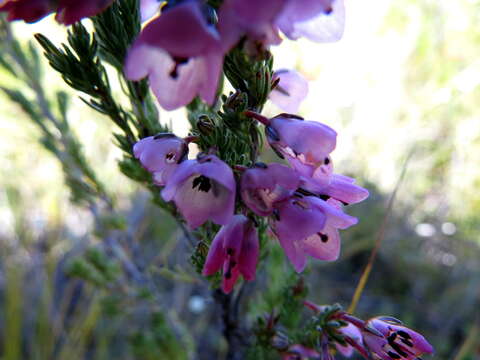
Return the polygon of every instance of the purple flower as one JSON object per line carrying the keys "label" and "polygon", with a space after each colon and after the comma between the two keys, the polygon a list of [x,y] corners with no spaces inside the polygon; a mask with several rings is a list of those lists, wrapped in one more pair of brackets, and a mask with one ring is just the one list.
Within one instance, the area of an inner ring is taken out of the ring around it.
{"label": "purple flower", "polygon": [[0,5],[0,12],[8,12],[8,21],[19,20],[23,20],[29,23],[35,22],[53,12],[57,12],[56,19],[59,23],[69,25],[74,23],[85,17],[93,16],[101,12],[111,4],[114,0],[85,0],[81,1],[75,0],[9,0]]}
{"label": "purple flower", "polygon": [[187,144],[183,139],[179,138],[173,134],[168,133],[165,133],[145,138],[136,143],[133,149],[134,155],[148,171],[152,172],[155,184],[160,186],[164,186],[173,172],[177,167],[179,163],[185,160],[188,154],[188,148]]}
{"label": "purple flower", "polygon": [[434,349],[422,335],[402,325],[400,321],[390,317],[376,317],[367,321],[363,331],[362,331],[364,342],[368,349],[379,358],[385,360],[399,360],[397,359],[413,360],[425,353],[432,354]]}
{"label": "purple flower", "polygon": [[235,45],[243,35],[248,35],[249,39],[262,44],[266,47],[272,44],[279,44],[281,41],[277,28],[274,24],[275,20],[279,13],[283,8],[287,0],[255,1],[257,0],[225,0],[220,9],[218,27],[221,35],[223,50],[227,51]]}
{"label": "purple flower", "polygon": [[294,170],[284,165],[273,163],[268,165],[259,166],[246,170],[242,176],[240,185],[242,198],[243,202],[254,212],[258,215],[263,216],[268,216],[272,214],[275,204],[288,198],[296,191],[299,186],[299,177]]}
{"label": "purple flower", "polygon": [[272,225],[272,229],[279,240],[288,258],[297,272],[302,272],[306,265],[306,255],[309,255],[317,259],[327,261],[333,261],[338,258],[340,251],[340,237],[337,229],[344,229],[357,223],[357,219],[344,213],[331,202],[327,202],[313,196],[301,197],[295,196],[279,204],[274,214],[274,219]]}
{"label": "purple flower", "polygon": [[162,197],[167,201],[173,200],[181,213],[191,228],[195,228],[210,220],[218,224],[225,225],[230,222],[233,215],[235,198],[236,185],[232,171],[229,166],[214,155],[207,155],[194,160],[187,160],[180,163],[166,183],[166,187],[162,191]]}
{"label": "purple flower", "polygon": [[266,130],[267,139],[272,148],[280,155],[286,158],[289,163],[298,171],[302,174],[310,169],[314,169],[329,162],[328,156],[336,148],[336,132],[326,125],[312,121],[306,121],[294,115],[286,114],[281,114],[269,120],[265,130]]}
{"label": "purple flower", "polygon": [[279,26],[283,33],[289,38],[295,40],[301,37],[305,37],[316,42],[334,42],[340,40],[343,36],[345,25],[345,9],[344,0],[327,0],[323,2],[313,0],[304,2],[313,2],[313,6],[323,9],[325,11],[310,11],[310,14],[317,14],[312,17],[304,16],[299,16],[303,11],[309,8],[301,5],[302,1],[292,1],[288,4],[295,9],[288,11],[284,11],[284,15],[278,20]]}
{"label": "purple flower", "polygon": [[272,91],[269,96],[270,100],[275,104],[284,110],[291,113],[296,113],[301,103],[306,97],[308,93],[308,83],[305,78],[295,71],[291,70],[277,70],[273,76],[273,80],[279,79],[277,86]]}
{"label": "purple flower", "polygon": [[249,219],[242,215],[235,215],[228,224],[223,226],[213,240],[203,269],[203,275],[213,275],[223,267],[222,290],[227,294],[231,292],[240,274],[248,281],[253,280],[255,276],[259,253],[259,245],[257,232],[253,224]]}
{"label": "purple flower", "polygon": [[[360,346],[363,346],[362,334],[358,328],[352,324],[348,322],[347,326],[342,327],[337,330],[344,336],[351,339]],[[339,343],[335,343],[336,348],[343,356],[348,357],[352,356],[354,349],[350,344],[343,345]]]}
{"label": "purple flower", "polygon": [[56,10],[53,1],[49,0],[19,0],[15,1],[11,0],[7,1],[0,5],[0,12],[7,12],[8,14],[7,20],[11,21],[18,20],[23,20],[28,23],[32,23],[37,21],[46,16]]}
{"label": "purple flower", "polygon": [[202,13],[199,1],[187,1],[167,11],[147,25],[133,45],[128,54],[125,67],[125,74],[129,80],[139,80],[148,76],[153,91],[162,107],[169,111],[188,104],[198,95],[209,104],[214,104],[219,77],[222,69],[223,57],[220,47],[219,35],[213,27],[208,24]]}
{"label": "purple flower", "polygon": [[309,29],[314,27],[308,23],[315,20],[315,30],[325,33],[325,29],[318,25],[317,16],[332,12],[332,3],[336,0],[274,0],[266,1],[244,0],[225,0],[219,12],[219,30],[222,35],[222,39],[225,51],[229,49],[243,36],[247,35],[249,39],[266,47],[280,43],[281,39],[279,35],[279,30],[283,31],[288,36],[293,38],[304,34],[315,40],[315,37],[310,35]]}
{"label": "purple flower", "polygon": [[93,16],[101,12],[109,6],[115,0],[85,0],[81,1],[75,0],[59,0],[58,5],[56,19],[58,22],[67,25],[73,24],[83,18]]}

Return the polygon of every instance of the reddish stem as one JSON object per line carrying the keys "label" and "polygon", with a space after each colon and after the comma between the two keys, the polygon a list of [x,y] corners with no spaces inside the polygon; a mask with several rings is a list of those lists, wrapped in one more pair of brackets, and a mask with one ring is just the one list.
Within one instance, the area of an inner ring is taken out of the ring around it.
{"label": "reddish stem", "polygon": [[188,136],[182,139],[188,144],[192,142],[194,143],[198,141],[199,139],[199,137],[197,136],[195,136],[191,135],[193,136]]}
{"label": "reddish stem", "polygon": [[248,110],[244,112],[244,115],[248,117],[253,118],[257,120],[266,126],[269,126],[270,122],[270,121],[267,117],[263,116],[262,115],[252,111]]}
{"label": "reddish stem", "polygon": [[354,325],[355,326],[360,329],[364,329],[365,325],[365,321],[362,320],[356,317],[351,315],[344,312],[341,312],[336,316],[337,318],[345,321]]}

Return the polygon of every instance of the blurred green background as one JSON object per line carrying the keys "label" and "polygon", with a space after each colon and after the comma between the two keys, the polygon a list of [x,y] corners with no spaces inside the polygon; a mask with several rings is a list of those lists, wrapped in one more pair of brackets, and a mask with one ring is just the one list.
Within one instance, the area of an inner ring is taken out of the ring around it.
{"label": "blurred green background", "polygon": [[[346,211],[360,218],[359,225],[343,232],[342,257],[337,263],[315,263],[308,275],[310,301],[321,303],[339,302],[347,308],[385,216],[386,204],[405,165],[407,174],[400,185],[378,258],[356,312],[362,318],[384,314],[393,315],[424,334],[436,348],[435,359],[480,359],[479,320],[480,296],[480,191],[480,33],[477,28],[480,18],[480,0],[394,0],[349,1],[346,35],[340,43],[321,45],[302,40],[284,43],[273,50],[276,68],[297,68],[310,82],[310,92],[299,113],[306,118],[324,122],[339,132],[337,149],[332,155],[338,172],[355,177],[372,192],[369,200]],[[115,213],[99,222],[91,206],[70,202],[71,191],[65,184],[61,162],[39,142],[42,132],[16,103],[0,94],[0,323],[0,360],[32,359],[221,359],[225,351],[218,316],[208,309],[213,303],[206,282],[196,275],[187,255],[193,250],[169,216],[150,203],[150,195],[120,173],[116,164],[121,154],[113,144],[111,123],[87,107],[61,80],[58,74],[46,68],[43,83],[49,97],[60,89],[72,95],[68,113],[71,130],[82,145],[87,160],[115,202]],[[24,45],[38,31],[57,42],[65,40],[65,31],[49,18],[33,25],[14,24],[15,33]],[[277,270],[259,278],[249,291],[268,287],[272,293],[284,285],[284,272],[290,270],[277,246],[269,260]],[[161,112],[161,121],[172,125],[181,136],[189,133],[183,110],[171,113]],[[30,89],[1,70],[0,86],[22,90],[31,101],[36,101]],[[74,266],[101,286],[93,287],[65,274],[65,268]],[[97,259],[102,252],[88,251],[81,262],[70,261],[89,246],[115,254],[117,260]],[[260,314],[269,307],[255,294],[251,314]],[[113,277],[100,278],[94,267],[111,266]],[[281,111],[270,104],[265,111],[272,116]],[[127,270],[126,275],[116,276],[116,266]],[[171,309],[166,316],[157,309],[161,305]],[[146,272],[155,277],[154,283],[142,276]],[[112,290],[121,295],[107,296]]]}

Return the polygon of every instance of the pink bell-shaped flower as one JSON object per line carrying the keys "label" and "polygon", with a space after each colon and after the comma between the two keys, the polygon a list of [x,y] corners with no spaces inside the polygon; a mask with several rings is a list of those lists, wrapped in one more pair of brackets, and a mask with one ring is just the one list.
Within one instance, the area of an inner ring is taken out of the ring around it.
{"label": "pink bell-shaped flower", "polygon": [[365,328],[362,332],[365,345],[371,352],[381,359],[386,360],[400,360],[398,359],[412,360],[416,359],[425,353],[430,354],[434,352],[433,348],[425,338],[420,334],[402,325],[400,321],[390,317],[377,317],[369,320],[365,323]]}
{"label": "pink bell-shaped flower", "polygon": [[172,110],[188,104],[198,95],[205,101],[210,104],[214,103],[219,79],[222,68],[223,60],[218,33],[212,26],[208,24],[201,10],[201,2],[193,1],[187,1],[166,11],[160,16],[148,23],[134,43],[128,54],[125,66],[125,74],[129,80],[139,80],[148,76],[151,87],[161,106],[167,110]]}
{"label": "pink bell-shaped flower", "polygon": [[334,203],[325,201],[313,196],[299,197],[295,196],[279,204],[274,214],[274,218],[272,222],[272,228],[287,256],[297,272],[302,272],[306,265],[306,255],[309,255],[317,259],[327,261],[335,261],[339,256],[341,244],[338,229],[345,229],[357,223],[357,219],[342,212],[340,208]]}
{"label": "pink bell-shaped flower", "polygon": [[335,149],[337,133],[331,128],[326,125],[313,121],[306,121],[294,115],[286,114],[281,114],[267,121],[268,121],[266,128],[267,139],[274,150],[279,154],[286,158],[289,163],[298,171],[302,174],[306,169],[316,168],[321,165],[324,164],[330,153]]}
{"label": "pink bell-shaped flower", "polygon": [[163,187],[173,172],[178,166],[178,164],[185,160],[188,154],[188,146],[184,139],[179,138],[173,134],[167,133],[163,133],[155,136],[151,136],[143,139],[136,143],[133,149],[134,155],[148,171],[152,172],[155,184]]}
{"label": "pink bell-shaped flower", "polygon": [[268,216],[272,214],[275,204],[288,198],[298,189],[300,181],[299,177],[295,171],[287,166],[276,163],[272,163],[267,165],[263,164],[250,169],[246,170],[242,176],[240,185],[242,200],[252,211],[261,216]]}
{"label": "pink bell-shaped flower", "polygon": [[228,224],[223,226],[213,240],[203,269],[203,275],[213,275],[223,267],[222,290],[227,294],[231,292],[240,274],[248,281],[253,280],[255,276],[259,253],[259,245],[257,232],[253,224],[249,219],[242,215],[235,215]]}
{"label": "pink bell-shaped flower", "polygon": [[285,111],[292,113],[296,113],[300,106],[301,102],[305,99],[308,94],[308,83],[306,79],[297,72],[292,70],[279,70],[274,73],[273,78],[274,82],[277,78],[279,81],[276,87],[272,91],[269,96],[269,99],[276,105]]}
{"label": "pink bell-shaped flower", "polygon": [[187,160],[180,163],[168,180],[161,194],[165,201],[174,201],[177,207],[191,228],[196,228],[209,220],[221,225],[225,225],[229,223],[233,215],[234,209],[236,186],[232,170],[229,166],[214,155],[206,155],[194,160]]}

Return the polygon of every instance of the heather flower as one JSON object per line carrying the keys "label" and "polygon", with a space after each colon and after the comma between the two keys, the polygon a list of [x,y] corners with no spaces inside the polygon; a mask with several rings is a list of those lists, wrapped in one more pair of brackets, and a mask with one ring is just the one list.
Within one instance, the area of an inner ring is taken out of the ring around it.
{"label": "heather flower", "polygon": [[273,81],[278,80],[278,84],[272,91],[269,96],[269,99],[276,105],[282,109],[290,113],[296,113],[301,103],[306,97],[308,93],[308,83],[305,78],[295,71],[291,70],[277,70],[273,76]]}
{"label": "heather flower", "polygon": [[253,280],[255,276],[259,253],[259,245],[257,232],[253,224],[249,219],[242,215],[235,215],[228,224],[223,226],[213,240],[208,253],[203,270],[203,275],[213,275],[223,267],[222,286],[222,290],[227,294],[231,292],[240,274],[248,281]]}
{"label": "heather flower", "polygon": [[320,354],[316,351],[313,349],[307,347],[300,344],[294,344],[289,347],[286,351],[282,353],[282,360],[301,360],[314,359],[318,359],[320,358]]}
{"label": "heather flower", "polygon": [[295,40],[301,37],[317,42],[334,42],[340,40],[343,36],[345,25],[345,9],[344,0],[336,0],[332,1],[326,0],[322,6],[321,1],[313,1],[320,7],[327,11],[317,11],[315,16],[299,18],[297,15],[297,19],[291,18],[299,13],[298,8],[302,7],[301,1],[291,1],[289,6],[296,7],[295,11],[285,11],[283,16],[279,21],[279,26],[283,33],[289,38]]}
{"label": "heather flower", "polygon": [[35,22],[53,12],[57,12],[56,19],[59,23],[67,25],[73,24],[83,18],[93,16],[99,13],[108,7],[114,0],[86,0],[82,1],[74,0],[9,0],[0,6],[0,12],[8,12],[8,20],[23,20],[29,23]]}
{"label": "heather flower", "polygon": [[276,163],[266,165],[264,164],[259,164],[253,168],[246,170],[242,176],[240,185],[242,200],[252,211],[261,216],[268,216],[272,214],[275,204],[288,198],[296,191],[299,186],[299,177],[295,171],[287,166]]}
{"label": "heather flower", "polygon": [[59,0],[58,5],[57,11],[56,20],[60,23],[67,25],[73,24],[83,18],[93,16],[101,12],[111,5],[114,0],[85,0],[81,1],[75,0]]}
{"label": "heather flower", "polygon": [[344,229],[357,223],[357,219],[344,213],[337,207],[335,203],[328,202],[312,196],[300,197],[295,196],[279,204],[274,214],[274,219],[272,224],[272,228],[287,256],[297,272],[302,272],[306,265],[306,255],[309,255],[317,259],[327,261],[333,261],[338,258],[340,251],[340,237],[337,229]]}
{"label": "heather flower", "polygon": [[180,163],[168,180],[161,194],[165,201],[174,201],[177,207],[191,228],[195,228],[210,220],[221,225],[225,225],[229,223],[233,215],[235,199],[236,185],[232,171],[229,166],[214,155],[202,156],[195,160],[187,160]]}
{"label": "heather flower", "polygon": [[395,360],[400,359],[413,360],[425,353],[432,354],[434,349],[422,335],[402,325],[400,321],[390,317],[376,317],[367,321],[362,332],[365,345],[370,351],[378,357],[384,360]]}
{"label": "heather flower", "polygon": [[209,104],[214,104],[218,82],[222,70],[223,56],[220,47],[219,35],[213,27],[208,24],[202,13],[199,1],[186,1],[166,11],[147,25],[134,43],[128,54],[125,67],[125,74],[129,80],[139,80],[148,76],[151,87],[161,106],[167,110],[172,110],[188,104],[198,95]]}
{"label": "heather flower", "polygon": [[218,26],[222,41],[222,46],[225,52],[233,47],[242,36],[247,35],[249,39],[262,44],[266,47],[272,44],[279,44],[281,41],[277,28],[274,24],[275,19],[287,0],[258,1],[254,0],[225,0],[222,5],[219,11],[219,19]]}
{"label": "heather flower", "polygon": [[284,31],[287,36],[293,36],[301,32],[293,26],[308,21],[323,13],[330,13],[332,10],[332,3],[334,0],[281,0],[261,1],[249,0],[225,0],[219,12],[219,30],[222,35],[222,40],[225,50],[230,49],[242,36],[247,35],[249,39],[266,47],[280,43],[281,39],[279,35],[279,30]]}
{"label": "heather flower", "polygon": [[167,133],[163,133],[155,136],[151,136],[143,139],[136,143],[133,149],[135,157],[140,160],[141,164],[149,171],[153,173],[154,182],[160,186],[164,186],[173,172],[178,166],[179,163],[185,160],[188,154],[188,148],[187,144],[183,139],[179,138],[173,134]]}
{"label": "heather flower", "polygon": [[[345,337],[349,338],[360,346],[363,346],[362,334],[358,328],[352,324],[348,322],[347,326],[341,327],[338,330],[339,333]],[[350,344],[343,345],[337,342],[335,344],[336,349],[344,356],[349,357],[353,355],[354,349]]]}
{"label": "heather flower", "polygon": [[329,154],[336,148],[336,132],[326,125],[312,121],[306,121],[301,118],[294,115],[286,114],[281,114],[269,120],[259,115],[252,113],[247,114],[255,117],[266,124],[265,130],[269,144],[279,155],[283,157],[298,171],[302,173],[315,169],[327,162]]}

